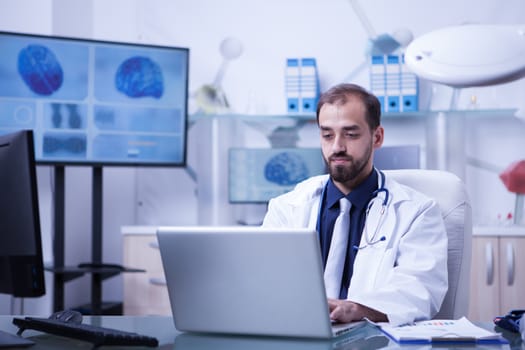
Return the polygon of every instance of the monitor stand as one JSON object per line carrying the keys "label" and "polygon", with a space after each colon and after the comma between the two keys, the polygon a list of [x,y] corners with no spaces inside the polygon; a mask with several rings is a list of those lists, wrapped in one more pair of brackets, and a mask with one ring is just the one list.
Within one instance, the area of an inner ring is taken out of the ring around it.
{"label": "monitor stand", "polygon": [[90,262],[80,264],[76,266],[65,266],[65,170],[63,165],[55,165],[54,222],[54,236],[53,243],[54,265],[45,269],[54,273],[53,306],[54,313],[64,310],[64,283],[91,273],[91,303],[74,309],[90,315],[122,315],[123,311],[122,302],[102,302],[102,282],[106,279],[124,273],[145,272],[141,269],[129,268],[114,264],[105,264],[102,260],[103,238],[102,234],[103,212],[103,166],[93,166],[92,171],[92,257]]}

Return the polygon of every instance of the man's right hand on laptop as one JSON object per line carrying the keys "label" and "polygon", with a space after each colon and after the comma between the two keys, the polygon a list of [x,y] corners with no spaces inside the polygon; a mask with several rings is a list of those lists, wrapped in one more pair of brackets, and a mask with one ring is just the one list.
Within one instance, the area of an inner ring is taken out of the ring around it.
{"label": "man's right hand on laptop", "polygon": [[375,322],[388,322],[388,319],[386,315],[378,311],[357,303],[347,300],[328,299],[328,303],[330,315],[330,319],[337,322],[346,323],[357,321],[361,320],[365,318]]}

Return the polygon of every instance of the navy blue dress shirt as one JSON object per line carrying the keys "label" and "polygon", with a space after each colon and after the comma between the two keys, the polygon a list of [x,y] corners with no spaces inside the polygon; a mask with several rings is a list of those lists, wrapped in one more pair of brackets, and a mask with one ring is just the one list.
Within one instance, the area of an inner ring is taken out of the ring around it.
{"label": "navy blue dress shirt", "polygon": [[[353,264],[358,251],[354,246],[359,246],[360,241],[366,218],[366,208],[374,193],[378,187],[378,176],[375,168],[368,177],[357,187],[350,192],[346,197],[352,204],[350,212],[350,224],[348,244],[346,257],[341,286],[340,299],[347,299],[347,292],[353,272]],[[334,226],[336,219],[339,214],[339,201],[344,195],[335,185],[330,178],[322,201],[320,229],[320,242],[323,265],[325,268]]]}

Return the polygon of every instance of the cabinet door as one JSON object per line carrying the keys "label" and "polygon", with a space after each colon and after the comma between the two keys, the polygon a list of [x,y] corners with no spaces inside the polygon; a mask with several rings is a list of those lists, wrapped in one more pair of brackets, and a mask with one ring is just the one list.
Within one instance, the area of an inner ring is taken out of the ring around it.
{"label": "cabinet door", "polygon": [[164,273],[155,235],[124,235],[124,265],[130,267],[144,269],[146,273],[124,273],[124,315],[171,315],[170,303],[164,278]]}
{"label": "cabinet door", "polygon": [[471,286],[470,294],[471,296],[469,306],[469,319],[476,321],[483,321],[492,320],[494,316],[499,315],[499,287],[500,283],[499,268],[499,246],[497,237],[473,237],[472,244]]}
{"label": "cabinet door", "polygon": [[500,312],[503,315],[512,309],[525,309],[525,237],[520,237],[512,238],[508,237],[500,238],[500,260],[501,264],[499,268],[501,289],[500,304],[501,305]]}

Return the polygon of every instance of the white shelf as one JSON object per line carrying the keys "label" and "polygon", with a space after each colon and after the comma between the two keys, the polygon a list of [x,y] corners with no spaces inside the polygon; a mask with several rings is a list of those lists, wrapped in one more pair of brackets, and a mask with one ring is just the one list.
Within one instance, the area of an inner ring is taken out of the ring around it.
{"label": "white shelf", "polygon": [[[442,114],[452,117],[455,116],[463,116],[471,118],[507,118],[516,117],[517,109],[469,109],[467,110],[425,110],[410,112],[388,113],[383,113],[381,118],[426,118]],[[316,115],[312,113],[310,114],[252,114],[230,113],[222,114],[193,114],[189,116],[189,121],[194,121],[218,118],[219,119],[233,119],[247,121],[256,121],[267,120],[278,121],[284,119],[290,119],[300,121],[316,121]]]}

